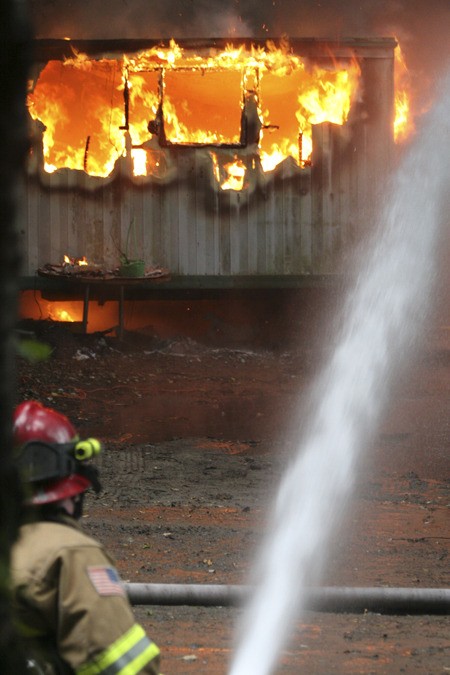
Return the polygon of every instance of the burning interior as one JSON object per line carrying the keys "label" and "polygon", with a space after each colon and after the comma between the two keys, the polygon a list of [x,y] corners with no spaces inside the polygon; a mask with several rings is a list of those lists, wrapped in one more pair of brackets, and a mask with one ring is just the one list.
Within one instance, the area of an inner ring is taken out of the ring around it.
{"label": "burning interior", "polygon": [[[33,83],[29,98],[30,116],[44,125],[43,136],[44,169],[49,173],[64,168],[83,170],[89,175],[105,177],[111,174],[119,157],[129,156],[133,175],[163,176],[168,169],[161,160],[161,149],[176,145],[191,146],[217,146],[237,151],[230,162],[219,165],[217,155],[210,149],[213,173],[222,189],[244,189],[246,166],[239,154],[250,146],[263,171],[268,173],[289,156],[301,167],[309,164],[312,152],[312,126],[326,122],[343,125],[347,120],[351,105],[357,100],[360,68],[354,55],[343,58],[322,58],[320,63],[295,54],[286,45],[276,48],[272,42],[265,47],[227,46],[222,50],[184,50],[172,41],[169,47],[154,47],[132,55],[95,59],[79,53],[64,60],[49,60]],[[221,181],[223,172],[229,175]]]}

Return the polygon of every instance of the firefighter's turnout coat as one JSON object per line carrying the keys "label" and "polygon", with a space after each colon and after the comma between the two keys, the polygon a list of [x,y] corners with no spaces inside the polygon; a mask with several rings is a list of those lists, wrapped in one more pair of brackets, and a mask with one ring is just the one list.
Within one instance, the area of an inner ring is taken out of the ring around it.
{"label": "firefighter's turnout coat", "polygon": [[20,529],[19,538],[12,550],[11,568],[13,604],[19,630],[39,663],[44,663],[43,673],[75,673],[79,675],[126,675],[147,674],[156,675],[159,671],[159,649],[146,635],[142,627],[136,623],[122,583],[112,561],[99,542],[83,533],[75,521],[69,517],[56,521],[41,521],[23,525]]}

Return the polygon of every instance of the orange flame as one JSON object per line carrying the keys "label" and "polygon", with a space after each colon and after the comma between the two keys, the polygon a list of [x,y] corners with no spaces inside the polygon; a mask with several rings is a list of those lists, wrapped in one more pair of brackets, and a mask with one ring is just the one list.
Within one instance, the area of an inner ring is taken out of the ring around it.
{"label": "orange flame", "polygon": [[[283,43],[280,48],[268,42],[265,48],[228,45],[224,50],[206,55],[185,51],[172,40],[169,47],[158,47],[118,59],[93,60],[80,53],[63,62],[51,61],[45,66],[28,101],[30,116],[46,125],[43,137],[44,168],[48,173],[63,168],[82,170],[93,176],[106,176],[111,173],[118,158],[127,154],[127,136],[135,175],[155,175],[161,170],[159,155],[161,148],[155,135],[149,132],[149,121],[159,126],[163,117],[166,141],[173,144],[240,144],[244,93],[253,93],[261,127],[258,150],[263,170],[270,171],[290,155],[301,167],[309,160],[312,150],[312,126],[327,121],[344,125],[357,90],[360,72],[358,64],[353,62],[326,67],[308,66],[306,60],[294,55]],[[245,184],[245,168],[241,162],[233,162],[224,169],[230,175],[222,189],[241,189]]]}
{"label": "orange flame", "polygon": [[76,266],[74,265],[83,266],[87,266],[89,263],[86,257],[84,256],[81,258],[72,258],[67,255],[64,255],[63,259],[65,264],[71,265]]}
{"label": "orange flame", "polygon": [[235,157],[233,162],[228,163],[224,165],[224,169],[228,176],[227,180],[220,185],[223,190],[233,189],[231,190],[242,190],[244,186],[244,181],[246,173],[246,169],[244,163],[236,157]]}
{"label": "orange flame", "polygon": [[360,72],[358,64],[354,61],[350,67],[330,72],[315,66],[305,79],[304,88],[298,98],[300,108],[296,114],[302,136],[302,155],[301,160],[306,161],[312,155],[312,126],[325,122],[329,122],[339,125],[343,125],[347,119]]}
{"label": "orange flame", "polygon": [[54,321],[63,322],[70,322],[72,323],[76,321],[72,314],[66,309],[64,305],[60,305],[57,303],[48,303],[47,310],[49,318]]}
{"label": "orange flame", "polygon": [[410,110],[411,106],[410,100],[411,98],[411,87],[409,74],[403,54],[399,44],[395,51],[394,79],[395,83],[395,103],[394,126],[394,139],[396,143],[400,143],[405,140],[413,133],[415,129]]}

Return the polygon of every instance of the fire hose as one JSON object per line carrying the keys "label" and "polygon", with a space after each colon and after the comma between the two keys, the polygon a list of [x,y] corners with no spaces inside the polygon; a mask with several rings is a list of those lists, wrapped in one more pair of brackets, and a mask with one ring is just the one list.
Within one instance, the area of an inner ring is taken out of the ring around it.
{"label": "fire hose", "polygon": [[[304,594],[304,608],[309,611],[336,613],[362,613],[367,612],[396,615],[410,615],[414,614],[445,615],[450,614],[450,589],[428,588],[355,587],[322,587],[307,589]],[[190,584],[131,583],[125,585],[131,605],[171,605],[238,607],[244,605],[251,595],[251,587],[234,585]]]}

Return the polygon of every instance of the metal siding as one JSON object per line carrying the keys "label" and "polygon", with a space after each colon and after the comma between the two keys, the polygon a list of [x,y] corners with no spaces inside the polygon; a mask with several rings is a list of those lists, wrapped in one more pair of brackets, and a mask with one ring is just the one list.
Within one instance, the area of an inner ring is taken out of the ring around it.
{"label": "metal siding", "polygon": [[232,210],[232,199],[235,199],[235,194],[230,191],[218,193],[219,230],[219,256],[217,274],[222,275],[230,275],[230,222]]}
{"label": "metal siding", "polygon": [[163,265],[172,269],[178,267],[179,235],[178,221],[174,221],[166,212],[166,205],[164,199],[164,191],[160,185],[155,185],[148,188],[148,195],[151,206],[151,219],[148,220],[149,225],[152,229],[152,234],[151,238],[152,246],[152,251],[151,262],[156,265]]}
{"label": "metal siding", "polygon": [[285,274],[284,244],[286,211],[285,194],[285,182],[281,173],[275,178],[274,193],[274,211],[269,222],[268,237],[268,267],[270,270],[269,274]]}
{"label": "metal siding", "polygon": [[302,211],[301,181],[296,179],[295,183],[288,174],[285,178],[284,187],[284,198],[286,215],[284,227],[284,269],[286,274],[293,274],[301,270],[302,260],[301,252],[303,239],[302,234],[303,225],[302,218]]}
{"label": "metal siding", "polygon": [[55,193],[48,191],[38,193],[38,245],[40,252],[43,250],[47,252],[50,260],[51,253],[54,246],[52,245],[51,236],[50,220],[51,210],[50,205],[53,200],[58,197]]}
{"label": "metal siding", "polygon": [[40,221],[38,213],[38,190],[36,186],[31,186],[26,180],[22,186],[23,194],[23,199],[20,200],[25,207],[18,215],[19,230],[23,232],[23,239],[25,246],[23,250],[23,268],[24,274],[34,274],[40,263],[39,254],[39,238],[38,225]]}
{"label": "metal siding", "polygon": [[256,230],[257,264],[257,274],[264,274],[267,270],[267,226],[268,214],[270,214],[270,209],[271,201],[273,196],[272,189],[270,189],[265,193],[266,199],[255,199],[254,208],[252,215],[254,219],[254,225]]}
{"label": "metal siding", "polygon": [[247,196],[247,203],[246,228],[247,238],[246,245],[248,253],[248,274],[257,274],[258,270],[259,251],[258,248],[258,223],[255,214],[256,205],[260,201],[264,203],[266,196],[265,192],[260,191],[256,193],[257,188],[252,185],[252,189]]}
{"label": "metal siding", "polygon": [[209,243],[208,238],[208,233],[210,229],[210,219],[198,218],[198,214],[201,210],[198,202],[202,200],[200,196],[204,193],[205,187],[205,175],[203,163],[198,163],[194,168],[195,176],[194,204],[194,218],[196,238],[195,237],[196,274],[203,275],[207,273],[207,251]]}
{"label": "metal siding", "polygon": [[[140,188],[142,216],[143,239],[142,246],[143,256],[144,260],[148,261],[150,265],[154,265],[161,253],[162,244],[161,243],[161,233],[159,212],[157,208],[159,200],[155,199],[153,186],[145,189],[142,182]],[[170,240],[170,230],[169,232],[169,242]]]}
{"label": "metal siding", "polygon": [[312,227],[313,233],[312,248],[313,266],[320,273],[324,273],[326,266],[326,246],[325,233],[328,223],[328,210],[329,176],[327,135],[323,125],[313,126],[313,148],[311,178],[312,198]]}

